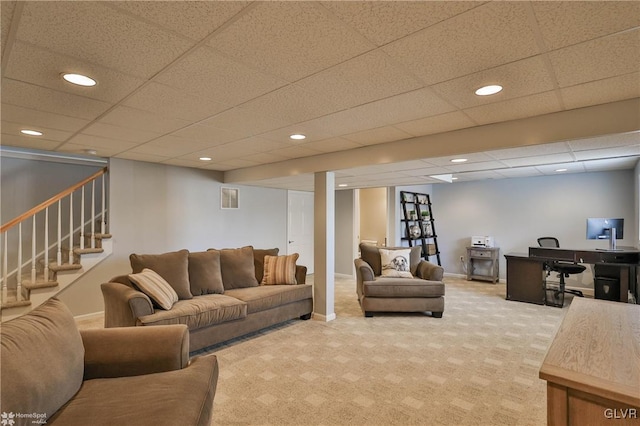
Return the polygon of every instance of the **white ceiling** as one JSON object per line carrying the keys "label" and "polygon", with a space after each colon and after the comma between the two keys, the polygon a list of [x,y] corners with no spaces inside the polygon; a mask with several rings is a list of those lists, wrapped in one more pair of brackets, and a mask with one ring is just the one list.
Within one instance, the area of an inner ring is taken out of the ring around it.
{"label": "white ceiling", "polygon": [[[336,183],[359,187],[431,183],[430,174],[454,173],[459,181],[545,175],[566,167],[568,173],[633,168],[640,154],[640,110],[629,129],[628,120],[604,135],[595,130],[588,137],[522,142],[491,147],[491,141],[481,141],[482,150],[473,149],[469,140],[456,147],[437,146],[432,155],[422,149],[415,160],[386,162],[381,158],[413,140],[468,129],[487,129],[491,126],[640,98],[640,1],[576,2],[206,2],[13,2],[1,1],[2,47],[2,145],[71,153],[97,150],[97,155],[222,171],[230,181],[303,190],[313,188],[313,171],[336,170]],[[93,89],[73,86],[60,79],[62,71],[86,74],[99,81]],[[495,82],[506,88],[495,96],[477,97],[474,89]],[[27,127],[44,132],[42,137],[23,136],[18,131]],[[287,137],[296,131],[308,135],[305,141],[292,141]],[[454,153],[470,160],[457,166],[449,162]],[[290,172],[302,160],[307,165],[303,173]],[[211,163],[197,160],[201,156],[213,157]],[[338,164],[334,155],[338,151],[343,158]],[[259,172],[271,164],[268,175]]]}

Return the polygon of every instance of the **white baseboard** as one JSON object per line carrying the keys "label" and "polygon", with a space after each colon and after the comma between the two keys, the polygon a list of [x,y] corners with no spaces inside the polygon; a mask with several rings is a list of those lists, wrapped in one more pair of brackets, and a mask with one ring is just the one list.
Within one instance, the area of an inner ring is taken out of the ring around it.
{"label": "white baseboard", "polygon": [[336,319],[336,315],[337,314],[333,313],[329,315],[325,315],[317,313],[313,312],[315,313],[312,313],[312,319],[315,320],[324,322],[328,322]]}

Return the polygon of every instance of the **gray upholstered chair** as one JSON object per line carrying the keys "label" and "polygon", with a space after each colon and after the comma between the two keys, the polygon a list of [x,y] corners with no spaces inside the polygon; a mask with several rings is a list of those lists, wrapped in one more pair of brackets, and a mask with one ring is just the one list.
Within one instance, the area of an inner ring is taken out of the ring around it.
{"label": "gray upholstered chair", "polygon": [[[367,244],[360,244],[361,257],[354,260],[357,277],[357,293],[361,308],[366,317],[372,317],[374,312],[431,312],[433,317],[441,318],[444,310],[444,302],[445,286],[442,280],[444,271],[442,267],[425,260],[421,259],[421,247],[378,247]],[[410,255],[408,271],[402,274],[407,277],[390,277],[383,275],[383,269],[387,267],[382,263],[381,249],[391,250],[393,254],[396,250],[410,250]]]}

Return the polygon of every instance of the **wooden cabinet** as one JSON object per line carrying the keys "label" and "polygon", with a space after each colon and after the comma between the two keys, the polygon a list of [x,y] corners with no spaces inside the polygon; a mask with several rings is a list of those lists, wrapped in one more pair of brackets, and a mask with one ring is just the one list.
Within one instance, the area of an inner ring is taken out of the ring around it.
{"label": "wooden cabinet", "polygon": [[[495,247],[467,247],[467,280],[471,280],[475,279],[489,281],[496,283],[499,279],[499,248]],[[476,271],[476,267],[481,267],[486,273]]]}

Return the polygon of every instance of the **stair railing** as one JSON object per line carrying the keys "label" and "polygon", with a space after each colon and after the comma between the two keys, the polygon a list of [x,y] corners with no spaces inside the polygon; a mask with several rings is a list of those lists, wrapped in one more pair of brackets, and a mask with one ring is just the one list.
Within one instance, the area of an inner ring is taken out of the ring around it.
{"label": "stair railing", "polygon": [[[32,283],[36,282],[39,268],[38,262],[42,260],[42,281],[50,281],[50,253],[52,253],[58,266],[63,265],[63,242],[68,241],[68,264],[74,263],[74,235],[78,234],[80,251],[85,249],[85,239],[87,239],[91,249],[96,249],[96,221],[100,220],[100,234],[105,236],[107,223],[106,189],[107,167],[99,171],[4,224],[0,227],[2,270],[0,281],[2,285],[1,301],[4,305],[8,300],[10,287],[15,288],[15,302],[22,301],[23,272],[30,267],[30,278]],[[97,214],[96,211],[96,180],[101,186],[101,194]],[[55,232],[50,225],[50,209],[53,205],[54,210]],[[30,257],[23,262],[25,245],[29,244],[30,239]],[[79,210],[79,226],[74,229],[74,210]],[[89,219],[85,217],[85,206],[88,202],[91,211]],[[42,227],[38,229],[37,216],[42,217]],[[56,241],[49,245],[50,231]],[[39,238],[42,242],[42,250],[38,251]],[[17,233],[9,234],[11,229],[17,229]],[[68,221],[64,219],[64,214],[68,214]],[[30,227],[31,235],[27,235]],[[86,233],[88,226],[90,234]],[[9,249],[17,247],[15,251]],[[68,229],[63,228],[68,224]]]}

